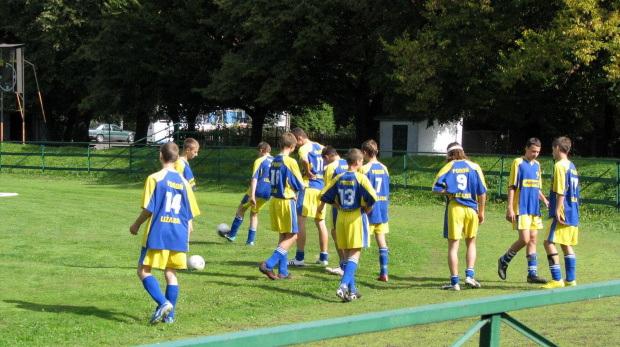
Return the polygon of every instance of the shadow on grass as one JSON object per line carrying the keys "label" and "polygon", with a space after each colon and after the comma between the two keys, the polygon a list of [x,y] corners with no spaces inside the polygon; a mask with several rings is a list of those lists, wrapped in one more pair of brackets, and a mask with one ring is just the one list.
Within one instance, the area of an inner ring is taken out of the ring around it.
{"label": "shadow on grass", "polygon": [[4,303],[13,304],[18,308],[37,312],[60,313],[65,313],[89,316],[94,316],[113,321],[125,323],[132,321],[140,321],[140,318],[122,313],[110,311],[102,310],[92,306],[80,306],[58,305],[52,305],[40,304],[16,300],[4,300]]}

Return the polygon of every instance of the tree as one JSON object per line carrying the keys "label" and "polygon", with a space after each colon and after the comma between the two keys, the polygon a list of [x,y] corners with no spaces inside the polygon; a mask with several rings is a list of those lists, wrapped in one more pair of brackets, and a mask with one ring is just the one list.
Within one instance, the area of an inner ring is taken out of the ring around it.
{"label": "tree", "polygon": [[323,104],[321,108],[315,109],[310,108],[302,110],[300,114],[292,116],[291,128],[299,127],[303,129],[307,132],[318,132],[328,134],[333,134],[336,129],[334,119],[333,108],[326,104]]}

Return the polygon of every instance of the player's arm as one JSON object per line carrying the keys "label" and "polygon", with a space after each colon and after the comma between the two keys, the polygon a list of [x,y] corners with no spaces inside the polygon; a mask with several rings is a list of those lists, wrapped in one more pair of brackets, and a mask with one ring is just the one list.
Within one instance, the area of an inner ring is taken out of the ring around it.
{"label": "player's arm", "polygon": [[147,219],[151,217],[152,213],[146,209],[142,209],[141,213],[140,214],[134,223],[130,226],[130,230],[131,234],[136,235],[138,234],[140,227]]}
{"label": "player's arm", "polygon": [[481,224],[484,222],[485,216],[486,195],[486,194],[487,193],[482,193],[484,194],[478,195],[478,210],[479,224]]}
{"label": "player's arm", "polygon": [[539,200],[543,202],[548,209],[549,207],[549,200],[547,199],[542,191],[543,190],[539,190]]}
{"label": "player's arm", "polygon": [[312,172],[310,167],[310,163],[307,156],[300,158],[301,165],[303,169],[306,176],[310,179],[314,179],[316,177],[315,176]]}
{"label": "player's arm", "polygon": [[257,179],[253,177],[251,180],[250,187],[250,192],[251,192],[250,196],[250,200],[251,206],[256,207],[256,200],[255,196],[257,184],[258,180]]}
{"label": "player's arm", "polygon": [[566,197],[562,194],[556,194],[557,197],[555,209],[555,217],[557,221],[561,224],[566,225],[565,219],[563,215],[562,214],[562,208],[564,204],[565,198]]}
{"label": "player's arm", "polygon": [[515,190],[514,186],[510,186],[508,187],[507,196],[507,205],[506,220],[509,222],[514,222],[516,219],[513,206],[515,191]]}

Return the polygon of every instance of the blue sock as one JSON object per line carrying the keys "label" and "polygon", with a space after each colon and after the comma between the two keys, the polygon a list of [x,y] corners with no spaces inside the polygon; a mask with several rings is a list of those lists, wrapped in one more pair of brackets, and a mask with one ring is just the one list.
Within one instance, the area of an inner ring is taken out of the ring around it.
{"label": "blue sock", "polygon": [[388,265],[388,248],[386,247],[382,247],[380,248],[379,249],[379,255],[380,271],[380,275],[387,275],[388,273],[387,269]]}
{"label": "blue sock", "polygon": [[554,254],[548,255],[549,267],[551,274],[553,280],[558,281],[562,280],[561,269],[559,262],[558,264],[554,263],[553,256],[557,256],[558,254]]}
{"label": "blue sock", "polygon": [[176,309],[176,305],[179,292],[179,286],[177,285],[167,285],[165,295],[166,299],[174,306],[172,311],[170,312],[168,316],[174,318],[174,314]]}
{"label": "blue sock", "polygon": [[510,262],[512,259],[518,252],[516,252],[509,248],[509,250],[501,257],[501,261],[506,264],[510,263]]}
{"label": "blue sock", "polygon": [[254,242],[256,233],[256,228],[251,226],[250,226],[248,230],[248,237],[246,243],[249,243]]}
{"label": "blue sock", "polygon": [[235,217],[231,225],[230,235],[231,237],[235,237],[243,221],[243,218],[238,215],[235,215]]}
{"label": "blue sock", "polygon": [[303,250],[297,250],[296,253],[295,259],[299,261],[301,261],[305,259],[305,251]]}
{"label": "blue sock", "polygon": [[457,284],[459,284],[459,279],[460,281],[459,275],[455,275],[457,276],[451,276],[450,281],[451,279],[451,285],[453,285],[453,286]]}
{"label": "blue sock", "polygon": [[339,263],[340,268],[344,271],[344,270],[346,266],[346,262],[341,260]]}
{"label": "blue sock", "polygon": [[530,255],[527,255],[528,269],[528,275],[531,276],[535,276],[537,273],[537,255],[538,254],[534,253]]}
{"label": "blue sock", "polygon": [[162,292],[159,284],[157,280],[154,276],[150,275],[143,279],[142,282],[144,287],[148,293],[156,302],[158,306],[164,304],[167,300]]}
{"label": "blue sock", "polygon": [[358,259],[353,257],[349,257],[347,262],[345,268],[343,277],[341,281],[341,286],[344,285],[348,287],[351,292],[356,292],[355,281],[355,273],[357,269],[358,265]]}
{"label": "blue sock", "polygon": [[468,277],[469,277],[473,279],[474,277],[474,268],[467,268],[465,272],[467,278]]}
{"label": "blue sock", "polygon": [[564,258],[565,262],[566,276],[566,280],[567,282],[571,282],[575,280],[576,276],[576,258],[575,254],[566,254]]}
{"label": "blue sock", "polygon": [[288,258],[288,252],[282,248],[278,247],[284,252],[280,254],[279,269],[279,273],[283,276],[287,276],[288,274],[288,261],[287,256]]}
{"label": "blue sock", "polygon": [[328,253],[326,252],[320,252],[319,260],[322,261],[327,261],[328,259]]}
{"label": "blue sock", "polygon": [[281,255],[287,251],[282,248],[283,247],[278,246],[275,250],[271,256],[265,263],[267,269],[272,270],[280,260],[281,259]]}

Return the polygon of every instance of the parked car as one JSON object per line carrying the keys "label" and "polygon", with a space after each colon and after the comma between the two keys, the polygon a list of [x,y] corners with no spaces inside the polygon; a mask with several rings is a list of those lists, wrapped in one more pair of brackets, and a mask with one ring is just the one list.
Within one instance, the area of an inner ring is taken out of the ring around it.
{"label": "parked car", "polygon": [[121,141],[132,142],[134,141],[135,133],[131,131],[122,130],[120,127],[114,124],[98,124],[93,128],[89,129],[89,136],[91,141],[94,140],[100,143],[110,141]]}

